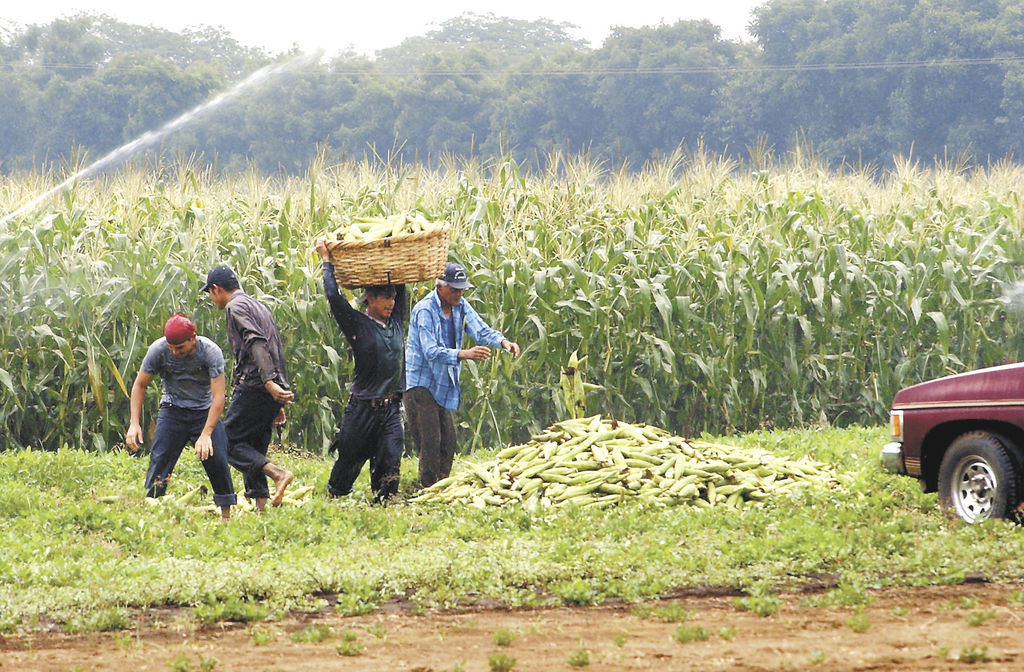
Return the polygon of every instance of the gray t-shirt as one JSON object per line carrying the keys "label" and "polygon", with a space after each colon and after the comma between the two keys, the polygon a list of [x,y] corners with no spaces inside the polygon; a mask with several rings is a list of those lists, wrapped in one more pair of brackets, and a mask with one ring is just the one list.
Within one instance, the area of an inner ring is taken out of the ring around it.
{"label": "gray t-shirt", "polygon": [[186,357],[180,358],[173,354],[167,344],[166,338],[160,338],[149,347],[141,366],[141,370],[149,374],[160,376],[162,385],[161,405],[172,405],[180,408],[193,409],[208,409],[212,402],[210,380],[225,372],[225,362],[222,351],[216,343],[203,336],[196,336],[196,350]]}

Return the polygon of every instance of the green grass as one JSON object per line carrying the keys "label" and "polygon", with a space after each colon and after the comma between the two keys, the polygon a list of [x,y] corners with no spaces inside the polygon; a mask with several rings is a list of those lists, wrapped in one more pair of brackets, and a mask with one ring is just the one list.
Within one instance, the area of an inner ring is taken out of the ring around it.
{"label": "green grass", "polygon": [[875,598],[867,592],[865,586],[855,582],[845,581],[836,587],[823,593],[810,596],[801,600],[801,604],[808,606],[816,606],[820,607],[829,606],[858,606],[871,604]]}
{"label": "green grass", "polygon": [[[761,432],[714,440],[764,448],[795,457],[806,454],[831,463],[848,475],[845,491],[807,491],[757,507],[704,510],[630,504],[607,510],[543,511],[533,515],[516,507],[483,510],[399,503],[386,507],[372,506],[365,469],[350,497],[328,502],[322,493],[332,460],[283,452],[274,453],[275,461],[295,471],[297,484],[315,483],[317,491],[305,506],[235,516],[226,526],[203,512],[146,506],[141,493],[146,460],[120,453],[18,451],[0,454],[0,609],[5,630],[27,629],[43,614],[71,628],[109,629],[129,625],[128,616],[163,604],[190,607],[196,621],[273,619],[294,610],[318,611],[336,599],[341,613],[364,613],[393,598],[410,599],[422,608],[449,608],[479,600],[494,600],[511,607],[556,604],[591,604],[614,598],[637,602],[672,594],[680,588],[705,585],[738,588],[759,601],[830,574],[842,577],[830,604],[866,604],[863,586],[959,583],[966,572],[981,572],[993,581],[1024,580],[1024,538],[1019,527],[999,520],[969,526],[940,512],[934,495],[923,494],[914,480],[883,473],[876,454],[887,438],[884,427]],[[170,490],[179,493],[206,480],[194,456],[184,454]],[[415,460],[402,462],[402,492],[414,492]],[[671,603],[650,615],[672,621],[684,620]],[[124,496],[108,504],[96,498],[112,493]],[[473,456],[481,460],[494,456],[486,451]]]}
{"label": "green grass", "polygon": [[579,649],[567,658],[567,664],[574,667],[585,667],[590,665],[590,656],[588,651],[584,649]]}
{"label": "green grass", "polygon": [[708,639],[710,635],[706,628],[702,626],[696,626],[684,624],[676,628],[672,636],[675,641],[682,643],[687,643],[695,641],[704,641]]}
{"label": "green grass", "polygon": [[495,672],[503,672],[512,669],[515,665],[516,659],[508,654],[504,653],[496,653],[489,656],[488,660],[489,668]]}
{"label": "green grass", "polygon": [[637,605],[631,612],[638,617],[661,620],[667,622],[684,622],[693,616],[694,612],[686,609],[676,601],[663,606],[654,606],[647,604]]}
{"label": "green grass", "polygon": [[[335,636],[329,626],[321,625],[310,625],[290,635],[289,639],[294,642],[299,643],[315,643],[324,641]],[[346,637],[346,641],[349,641]]]}
{"label": "green grass", "polygon": [[357,656],[361,654],[364,647],[354,640],[345,640],[336,645],[336,649],[339,655],[346,656]]}
{"label": "green grass", "polygon": [[249,629],[250,637],[250,643],[256,646],[260,646],[269,644],[277,639],[277,632],[273,629],[269,627],[260,625],[256,625]]}
{"label": "green grass", "polygon": [[197,619],[204,623],[214,623],[224,621],[249,622],[266,620],[269,611],[263,606],[250,600],[232,596],[222,600],[212,596],[209,604],[202,604],[195,607],[193,611]]}
{"label": "green grass", "polygon": [[493,638],[496,645],[501,646],[510,646],[515,638],[514,633],[507,629],[499,629],[494,633]]}
{"label": "green grass", "polygon": [[969,626],[976,627],[982,625],[987,621],[996,618],[997,614],[995,610],[990,609],[986,610],[980,611],[975,611],[968,614],[965,619]]}
{"label": "green grass", "polygon": [[969,645],[963,647],[958,657],[958,661],[969,664],[989,662],[991,659],[988,653],[988,646],[983,646]]}
{"label": "green grass", "polygon": [[862,634],[866,632],[870,629],[871,624],[868,618],[862,611],[859,611],[846,620],[846,624],[849,629],[856,633]]}

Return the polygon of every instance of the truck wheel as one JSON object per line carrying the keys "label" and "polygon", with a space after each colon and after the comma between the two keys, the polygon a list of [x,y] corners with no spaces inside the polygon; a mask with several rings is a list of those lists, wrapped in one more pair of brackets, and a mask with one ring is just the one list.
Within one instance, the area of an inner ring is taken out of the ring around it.
{"label": "truck wheel", "polygon": [[1006,518],[1011,516],[1018,499],[1018,475],[1010,452],[1016,449],[1007,445],[994,435],[983,431],[965,433],[955,439],[946,452],[940,464],[938,486],[940,503],[945,507],[952,510],[966,522],[971,523],[990,518]]}

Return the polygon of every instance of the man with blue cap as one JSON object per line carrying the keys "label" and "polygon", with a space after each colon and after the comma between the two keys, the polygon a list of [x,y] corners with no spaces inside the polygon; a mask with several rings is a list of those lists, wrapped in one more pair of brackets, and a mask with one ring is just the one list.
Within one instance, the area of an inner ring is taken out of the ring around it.
{"label": "man with blue cap", "polygon": [[[486,361],[491,357],[491,347],[501,347],[518,359],[521,352],[518,344],[509,340],[500,332],[488,326],[463,296],[465,291],[473,287],[462,264],[449,262],[444,273],[435,283],[435,289],[417,303],[412,310],[405,354],[406,372],[406,387],[404,402],[410,432],[419,456],[419,479],[421,487],[427,487],[450,474],[456,447],[454,413],[460,405],[460,373],[463,360]],[[466,333],[477,343],[469,348],[461,348]]]}

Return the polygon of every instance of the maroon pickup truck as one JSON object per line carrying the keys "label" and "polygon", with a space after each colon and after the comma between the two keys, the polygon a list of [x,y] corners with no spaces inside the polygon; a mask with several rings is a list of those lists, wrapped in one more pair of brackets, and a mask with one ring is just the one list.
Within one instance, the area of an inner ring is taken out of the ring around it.
{"label": "maroon pickup truck", "polygon": [[895,395],[890,413],[890,422],[893,441],[882,448],[882,464],[890,471],[918,478],[926,491],[937,491],[941,504],[971,523],[988,518],[1018,518],[1017,510],[1024,493],[1024,362],[982,369],[932,380],[902,389]]}

